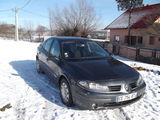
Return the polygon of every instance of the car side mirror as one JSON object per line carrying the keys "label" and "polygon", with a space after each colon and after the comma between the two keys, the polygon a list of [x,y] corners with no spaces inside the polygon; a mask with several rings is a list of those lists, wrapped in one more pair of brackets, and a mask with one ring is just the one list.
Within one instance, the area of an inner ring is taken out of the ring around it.
{"label": "car side mirror", "polygon": [[112,53],[111,53],[106,49],[104,50],[110,55],[112,55]]}

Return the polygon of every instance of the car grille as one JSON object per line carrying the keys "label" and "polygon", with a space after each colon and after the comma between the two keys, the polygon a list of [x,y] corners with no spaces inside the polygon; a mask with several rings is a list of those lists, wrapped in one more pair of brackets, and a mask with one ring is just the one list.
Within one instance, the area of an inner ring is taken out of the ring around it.
{"label": "car grille", "polygon": [[109,86],[109,91],[114,91],[112,92],[116,91],[120,91],[121,90],[121,86],[119,85],[115,86]]}
{"label": "car grille", "polygon": [[135,82],[129,84],[132,89],[136,88],[137,87],[137,83]]}

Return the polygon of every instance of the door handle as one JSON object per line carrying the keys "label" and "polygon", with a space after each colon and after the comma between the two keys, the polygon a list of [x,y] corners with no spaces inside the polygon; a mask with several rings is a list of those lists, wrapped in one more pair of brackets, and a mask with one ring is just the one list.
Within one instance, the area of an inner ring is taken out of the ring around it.
{"label": "door handle", "polygon": [[55,61],[55,60],[58,61],[59,59],[59,58],[51,56],[52,57],[47,57],[47,59],[45,60],[50,61],[48,60]]}
{"label": "door handle", "polygon": [[48,61],[50,60],[49,57],[45,60]]}

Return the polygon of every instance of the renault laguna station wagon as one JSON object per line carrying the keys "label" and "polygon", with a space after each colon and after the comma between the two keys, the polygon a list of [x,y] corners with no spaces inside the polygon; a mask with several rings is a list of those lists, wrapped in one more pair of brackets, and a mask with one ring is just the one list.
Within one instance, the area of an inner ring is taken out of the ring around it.
{"label": "renault laguna station wagon", "polygon": [[59,86],[61,99],[63,103],[67,106],[77,105],[83,109],[96,109],[120,107],[131,104],[140,99],[144,95],[145,91],[146,85],[141,76],[141,75],[132,68],[125,64],[115,59],[111,56],[101,47],[95,42],[91,40],[85,38],[73,37],[53,37],[48,39],[38,46],[38,51],[36,57],[36,68],[38,73],[44,73],[48,75],[55,84]]}

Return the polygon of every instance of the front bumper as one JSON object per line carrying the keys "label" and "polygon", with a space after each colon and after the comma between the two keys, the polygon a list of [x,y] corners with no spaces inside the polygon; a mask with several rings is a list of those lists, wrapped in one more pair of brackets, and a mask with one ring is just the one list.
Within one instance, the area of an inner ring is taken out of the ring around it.
{"label": "front bumper", "polygon": [[[116,108],[128,105],[133,103],[139,100],[145,93],[146,84],[145,83],[141,85],[141,86],[134,89],[129,93],[101,93],[91,92],[82,88],[78,86],[74,86],[72,87],[73,91],[72,89],[73,93],[72,91],[73,99],[74,103],[83,109],[102,109],[107,107],[108,108]],[[133,99],[127,101],[117,102],[117,97],[120,96],[129,94],[134,93],[136,92],[137,93],[137,97]]]}

